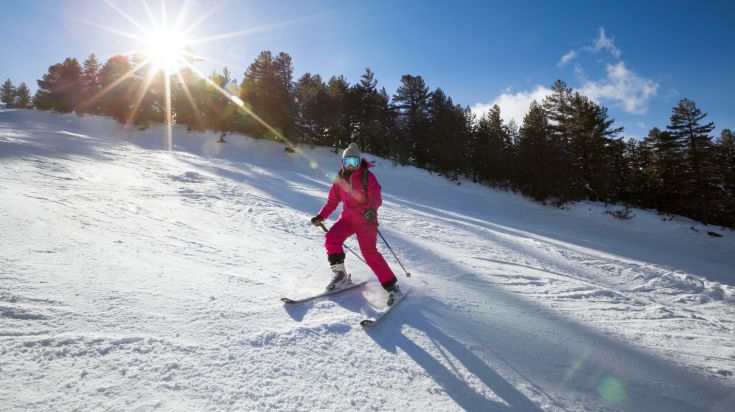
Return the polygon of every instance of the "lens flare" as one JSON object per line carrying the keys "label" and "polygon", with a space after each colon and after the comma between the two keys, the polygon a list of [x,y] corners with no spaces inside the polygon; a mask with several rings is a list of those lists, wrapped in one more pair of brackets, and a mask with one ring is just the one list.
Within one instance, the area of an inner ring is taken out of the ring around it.
{"label": "lens flare", "polygon": [[607,377],[598,385],[597,390],[598,395],[610,404],[618,405],[622,405],[626,403],[628,398],[625,388],[622,382],[612,376]]}

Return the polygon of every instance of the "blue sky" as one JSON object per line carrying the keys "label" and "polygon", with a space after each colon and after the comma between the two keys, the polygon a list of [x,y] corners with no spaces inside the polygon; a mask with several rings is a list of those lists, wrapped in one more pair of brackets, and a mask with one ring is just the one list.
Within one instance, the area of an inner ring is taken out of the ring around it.
{"label": "blue sky", "polygon": [[[326,1],[230,1],[189,1],[190,12],[185,21],[191,24],[206,16],[191,34],[199,38],[236,32],[242,33],[193,46],[194,51],[212,59],[196,64],[204,73],[227,66],[238,79],[261,50],[284,51],[292,55],[296,78],[306,72],[317,73],[325,78],[342,73],[353,84],[369,66],[382,87],[392,96],[403,74],[421,75],[432,89],[440,87],[457,102],[481,112],[494,103],[498,103],[505,118],[521,118],[532,98],[541,98],[548,87],[558,78],[609,108],[611,117],[626,128],[625,136],[643,137],[652,126],[666,127],[673,106],[683,97],[691,98],[717,125],[716,134],[724,127],[735,128],[735,23],[735,2],[721,1],[614,2],[560,1],[515,2],[511,1]],[[1,54],[0,79],[10,78],[16,85],[24,80],[33,90],[48,66],[73,56],[81,61],[92,51],[103,61],[114,54],[143,48],[142,43],[113,31],[141,34],[134,24],[119,13],[118,8],[144,27],[153,26],[142,1],[40,0],[5,0],[0,15]],[[170,22],[174,20],[184,0],[169,0],[164,2]],[[150,11],[159,19],[162,9],[160,0],[147,0]]]}

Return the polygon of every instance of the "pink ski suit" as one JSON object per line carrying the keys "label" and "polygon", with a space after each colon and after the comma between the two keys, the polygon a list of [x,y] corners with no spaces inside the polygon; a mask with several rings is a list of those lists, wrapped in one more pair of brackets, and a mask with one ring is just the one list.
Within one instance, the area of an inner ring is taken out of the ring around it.
{"label": "pink ski suit", "polygon": [[[318,214],[325,219],[336,209],[341,201],[343,205],[343,209],[337,221],[329,230],[326,236],[325,245],[328,255],[344,254],[343,243],[349,236],[356,234],[358,243],[362,254],[367,264],[373,271],[381,284],[385,287],[391,286],[397,281],[394,274],[376,246],[377,240],[377,228],[373,223],[363,219],[363,215],[366,209],[371,208],[376,211],[382,205],[381,188],[373,173],[368,173],[367,187],[367,194],[365,193],[362,182],[362,173],[367,173],[371,165],[363,159],[359,167],[346,180],[342,178],[342,170],[336,178],[329,193],[327,201]],[[374,221],[377,222],[377,214]]]}

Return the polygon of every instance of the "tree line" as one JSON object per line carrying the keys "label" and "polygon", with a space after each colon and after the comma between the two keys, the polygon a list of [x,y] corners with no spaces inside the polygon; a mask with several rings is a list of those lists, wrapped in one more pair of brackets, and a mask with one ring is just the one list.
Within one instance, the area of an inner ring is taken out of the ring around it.
{"label": "tree line", "polygon": [[[239,85],[227,68],[204,78],[188,67],[171,76],[171,102],[173,122],[194,130],[210,130],[281,140],[289,144],[328,145],[336,150],[356,141],[364,151],[403,164],[411,164],[457,181],[462,176],[492,186],[520,192],[537,200],[560,205],[569,201],[592,200],[655,209],[663,213],[684,215],[706,223],[735,227],[735,137],[730,129],[724,129],[719,137],[710,136],[715,127],[692,101],[684,98],[673,108],[668,126],[652,129],[644,140],[625,139],[606,108],[557,80],[544,100],[532,103],[521,124],[503,121],[497,104],[478,117],[438,88],[431,90],[421,76],[405,74],[392,97],[379,84],[368,67],[357,82],[351,85],[344,76],[331,76],[327,81],[318,74],[306,73],[296,80],[290,55],[263,51],[245,71]],[[15,89],[9,79],[3,84],[0,97],[6,106],[105,115],[143,128],[166,119],[165,75],[142,64],[142,57],[114,56],[101,65],[93,53],[81,64],[73,57],[54,65],[38,81],[38,90],[31,99],[24,83]]]}

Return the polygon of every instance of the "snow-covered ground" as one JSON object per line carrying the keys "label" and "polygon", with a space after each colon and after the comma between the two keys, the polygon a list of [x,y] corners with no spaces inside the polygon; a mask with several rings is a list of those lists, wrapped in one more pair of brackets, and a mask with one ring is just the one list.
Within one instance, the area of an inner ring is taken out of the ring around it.
{"label": "snow-covered ground", "polygon": [[411,295],[382,323],[364,331],[357,322],[381,308],[384,294],[367,267],[348,253],[347,264],[355,279],[371,279],[369,286],[301,305],[284,306],[278,298],[299,296],[321,289],[328,275],[322,232],[307,222],[323,203],[340,157],[326,148],[304,148],[291,155],[280,144],[229,135],[227,144],[216,144],[218,135],[175,130],[175,152],[166,152],[162,127],[140,132],[104,118],[0,109],[0,410],[484,410],[588,410],[731,411],[735,402],[735,232],[640,210],[629,220],[614,219],[600,203],[581,203],[563,211],[466,181],[460,185],[421,170],[372,157],[384,195],[381,230],[413,276],[409,280],[383,245],[384,254]]}

